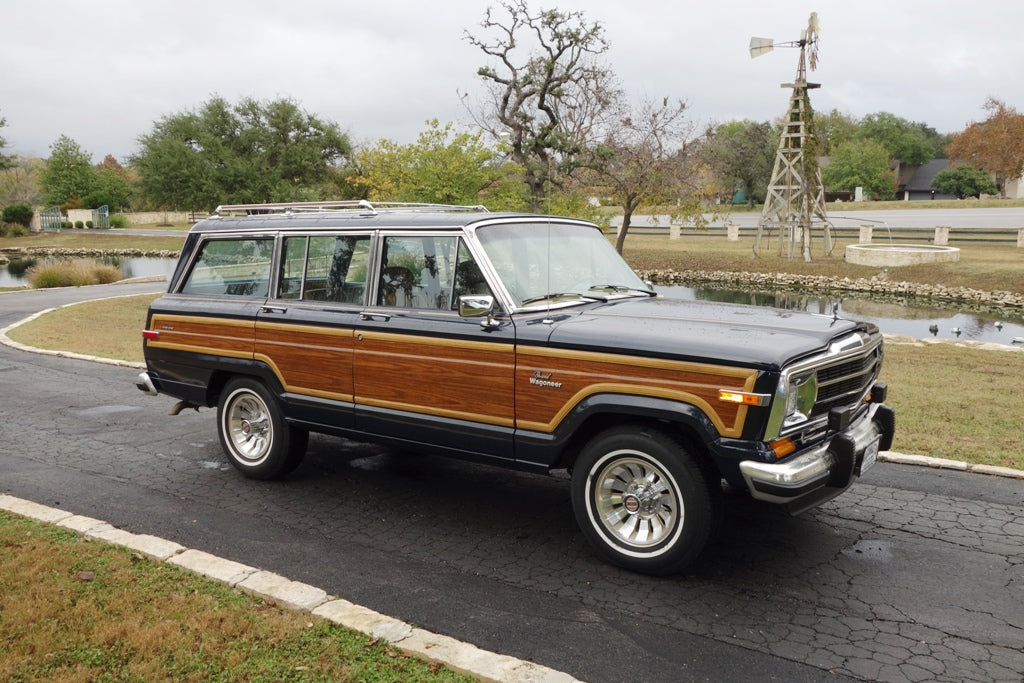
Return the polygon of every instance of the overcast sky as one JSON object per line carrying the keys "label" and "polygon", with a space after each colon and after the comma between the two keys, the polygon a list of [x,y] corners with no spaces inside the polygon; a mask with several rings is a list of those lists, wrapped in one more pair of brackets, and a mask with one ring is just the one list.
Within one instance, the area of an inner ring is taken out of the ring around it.
{"label": "overcast sky", "polygon": [[[45,157],[60,134],[68,135],[98,162],[108,153],[123,161],[137,149],[137,140],[164,116],[195,109],[216,93],[228,100],[292,98],[311,114],[338,123],[359,144],[385,138],[412,143],[427,120],[470,122],[458,92],[481,93],[477,71],[485,56],[464,39],[464,30],[476,33],[491,0],[204,0],[5,0],[0,56],[0,117],[6,118],[7,153]],[[798,2],[790,0],[530,0],[531,8],[583,9],[587,18],[602,24],[611,47],[604,57],[633,101],[666,97],[687,101],[693,121],[701,125],[735,119],[771,120],[784,113],[790,93],[779,86],[794,79],[798,51],[780,49],[752,61],[747,51],[751,36],[798,40],[811,11],[818,11],[821,29],[819,69],[809,77],[823,86],[811,94],[816,111],[837,110],[856,117],[883,110],[951,133],[986,117],[982,104],[991,96],[1024,111],[1024,3],[1019,0]]]}

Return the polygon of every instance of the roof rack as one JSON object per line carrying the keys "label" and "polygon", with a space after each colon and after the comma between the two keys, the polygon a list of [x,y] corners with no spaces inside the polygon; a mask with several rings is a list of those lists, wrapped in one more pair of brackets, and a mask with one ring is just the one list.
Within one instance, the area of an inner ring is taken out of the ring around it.
{"label": "roof rack", "polygon": [[385,202],[372,203],[366,200],[344,200],[342,201],[238,204],[230,205],[220,205],[215,209],[213,217],[222,217],[230,215],[287,215],[299,213],[312,213],[360,211],[368,215],[376,215],[380,211],[397,212],[401,211],[410,212],[428,211],[433,212],[448,212],[471,211],[488,212],[483,205],[469,206],[421,203]]}

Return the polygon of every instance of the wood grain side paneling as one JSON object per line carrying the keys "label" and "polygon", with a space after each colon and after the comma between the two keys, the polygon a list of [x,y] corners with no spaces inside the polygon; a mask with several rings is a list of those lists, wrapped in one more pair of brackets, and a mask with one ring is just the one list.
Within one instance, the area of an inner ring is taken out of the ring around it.
{"label": "wood grain side paneling", "polygon": [[262,360],[272,367],[286,390],[290,392],[347,402],[353,401],[353,329],[308,326],[260,321],[256,327],[255,358]]}
{"label": "wood grain side paneling", "polygon": [[758,374],[753,370],[632,356],[534,347],[519,347],[516,374],[517,406],[517,427],[546,432],[553,431],[565,416],[586,397],[599,393],[619,393],[677,400],[700,408],[724,436],[737,436],[741,434],[747,407],[719,401],[719,389],[751,391]]}
{"label": "wood grain side paneling", "polygon": [[467,341],[373,332],[357,333],[355,344],[356,403],[512,427],[514,404],[513,384],[514,348],[512,344]]}
{"label": "wood grain side paneling", "polygon": [[153,348],[178,350],[239,358],[252,358],[254,339],[254,322],[243,320],[167,314],[154,314],[151,321],[150,329],[160,332],[157,340],[146,340],[147,345]]}

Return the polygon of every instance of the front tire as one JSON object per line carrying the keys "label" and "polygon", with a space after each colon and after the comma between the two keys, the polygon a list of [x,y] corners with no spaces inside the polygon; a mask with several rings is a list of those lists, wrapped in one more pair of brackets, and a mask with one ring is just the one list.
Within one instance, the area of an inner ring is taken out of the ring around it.
{"label": "front tire", "polygon": [[577,522],[589,542],[612,563],[637,572],[660,575],[677,573],[693,562],[704,549],[718,523],[720,499],[711,482],[717,482],[676,438],[662,431],[642,426],[633,426],[609,430],[598,435],[585,446],[574,466],[572,480],[572,501]]}
{"label": "front tire", "polygon": [[247,378],[236,378],[225,386],[218,403],[218,433],[222,447],[230,463],[247,477],[264,480],[283,478],[299,465],[305,454],[308,441],[308,432],[291,427],[285,420],[276,399],[261,381]]}

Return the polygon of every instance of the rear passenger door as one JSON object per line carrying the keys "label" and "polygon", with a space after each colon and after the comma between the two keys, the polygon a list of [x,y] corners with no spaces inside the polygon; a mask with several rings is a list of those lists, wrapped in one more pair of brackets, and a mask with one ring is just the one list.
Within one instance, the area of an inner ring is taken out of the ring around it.
{"label": "rear passenger door", "polygon": [[255,358],[269,365],[278,377],[288,397],[287,415],[292,419],[329,428],[350,429],[353,423],[353,327],[365,305],[367,273],[370,266],[371,234],[327,234],[289,235],[281,239],[279,265],[275,294],[261,309],[256,326]]}
{"label": "rear passenger door", "polygon": [[380,241],[371,302],[363,309],[354,340],[356,428],[363,432],[474,459],[511,459],[514,410],[514,333],[510,322],[483,327],[480,318],[462,318],[458,312],[458,297],[463,294],[487,294],[491,292],[464,240],[458,234],[386,234]]}

